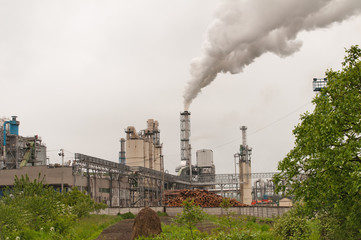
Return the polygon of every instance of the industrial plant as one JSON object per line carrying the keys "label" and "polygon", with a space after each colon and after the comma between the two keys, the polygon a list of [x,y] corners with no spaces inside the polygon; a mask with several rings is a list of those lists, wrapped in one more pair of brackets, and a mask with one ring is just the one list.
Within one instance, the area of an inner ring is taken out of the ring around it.
{"label": "industrial plant", "polygon": [[[139,131],[133,126],[128,126],[125,130],[126,138],[120,138],[119,162],[110,161],[75,152],[73,161],[65,164],[51,164],[47,163],[46,147],[39,136],[25,137],[19,135],[19,127],[20,123],[14,115],[11,119],[0,119],[1,129],[0,197],[4,188],[12,186],[15,176],[28,175],[30,179],[35,179],[42,175],[45,183],[52,186],[59,191],[69,191],[74,187],[84,191],[97,201],[107,203],[109,207],[127,207],[162,206],[169,196],[168,192],[185,189],[201,189],[210,191],[225,197],[234,198],[245,204],[250,205],[254,199],[258,199],[265,195],[269,196],[273,195],[273,185],[267,180],[272,177],[273,173],[256,174],[251,172],[251,157],[252,149],[247,144],[247,127],[243,126],[240,129],[242,133],[242,143],[238,151],[234,155],[236,173],[228,174],[217,174],[212,149],[202,149],[196,150],[196,159],[193,164],[192,160],[190,112],[185,111],[180,114],[180,165],[175,169],[176,175],[168,174],[164,169],[164,157],[162,153],[163,145],[160,136],[159,122],[153,119],[148,119],[145,128]],[[256,178],[255,184],[253,187],[251,182]],[[64,153],[60,150],[60,155]]]}
{"label": "industrial plant", "polygon": [[26,166],[33,166],[46,165],[46,146],[42,144],[41,139],[36,135],[29,137],[25,137],[19,136],[19,125],[20,123],[15,115],[10,119],[0,119],[0,139],[1,147],[0,145],[1,154],[0,169],[17,169]]}

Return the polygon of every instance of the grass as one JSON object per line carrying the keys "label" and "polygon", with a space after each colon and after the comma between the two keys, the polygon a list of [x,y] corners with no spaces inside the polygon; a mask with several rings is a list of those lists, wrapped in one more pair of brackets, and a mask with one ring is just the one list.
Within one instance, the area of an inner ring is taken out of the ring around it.
{"label": "grass", "polygon": [[74,226],[73,230],[76,234],[77,239],[94,239],[98,237],[104,229],[124,219],[120,216],[100,215],[91,215],[88,217],[84,217],[78,220]]}
{"label": "grass", "polygon": [[81,218],[76,221],[69,230],[66,234],[62,235],[55,231],[36,231],[32,229],[24,229],[19,239],[26,239],[47,240],[51,239],[64,240],[92,240],[97,238],[101,233],[104,229],[122,220],[122,217],[118,216],[100,215],[89,215],[91,216]]}
{"label": "grass", "polygon": [[[194,239],[211,240],[219,240],[228,239],[232,240],[241,239],[253,239],[270,240],[276,239],[273,233],[272,227],[273,219],[265,218],[260,218],[245,216],[224,216],[206,215],[206,219],[202,223],[198,224],[193,233],[194,235]],[[138,240],[166,240],[170,239],[178,240],[191,239],[189,231],[186,227],[172,223],[169,225],[162,224],[163,233],[155,237],[142,237]]]}

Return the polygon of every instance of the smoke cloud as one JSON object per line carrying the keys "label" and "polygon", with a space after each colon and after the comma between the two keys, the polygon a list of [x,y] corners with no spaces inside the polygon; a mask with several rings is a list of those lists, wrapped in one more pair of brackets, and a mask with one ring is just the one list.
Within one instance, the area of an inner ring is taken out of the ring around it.
{"label": "smoke cloud", "polygon": [[203,55],[193,59],[190,65],[191,78],[187,85],[183,96],[185,110],[188,110],[191,103],[201,91],[201,89],[210,84],[220,72],[224,73],[228,72],[235,74],[243,71],[244,67],[250,64],[258,57],[265,53],[270,52],[282,57],[289,56],[300,49],[302,43],[296,39],[297,35],[300,31],[308,31],[329,26],[333,23],[342,21],[361,12],[361,0],[252,0],[223,0],[221,5],[216,13],[215,19],[208,28],[206,39],[202,47]]}

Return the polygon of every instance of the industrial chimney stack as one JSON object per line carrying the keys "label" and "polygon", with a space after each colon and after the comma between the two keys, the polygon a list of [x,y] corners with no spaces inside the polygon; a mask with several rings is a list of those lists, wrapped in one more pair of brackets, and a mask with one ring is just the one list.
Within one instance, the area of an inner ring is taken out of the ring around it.
{"label": "industrial chimney stack", "polygon": [[185,166],[189,166],[189,175],[192,176],[192,168],[191,153],[190,134],[191,136],[190,127],[190,112],[186,111],[180,113],[180,129],[181,153],[181,158],[182,164],[185,164]]}

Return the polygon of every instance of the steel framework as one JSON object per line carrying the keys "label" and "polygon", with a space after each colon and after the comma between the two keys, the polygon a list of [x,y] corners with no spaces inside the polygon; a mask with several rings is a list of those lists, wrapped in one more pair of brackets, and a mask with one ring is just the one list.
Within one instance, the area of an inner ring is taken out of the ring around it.
{"label": "steel framework", "polygon": [[97,181],[109,181],[109,207],[125,207],[158,206],[162,206],[162,198],[164,190],[189,189],[207,189],[218,193],[224,196],[235,197],[239,192],[239,188],[243,183],[240,179],[255,178],[272,178],[275,172],[263,173],[233,174],[212,174],[204,176],[194,176],[190,181],[189,176],[178,176],[142,167],[131,167],[118,163],[78,153],[75,153],[75,161],[73,165],[73,175],[77,175],[86,178],[86,190],[88,194],[98,201],[102,201],[101,194],[97,189]]}

